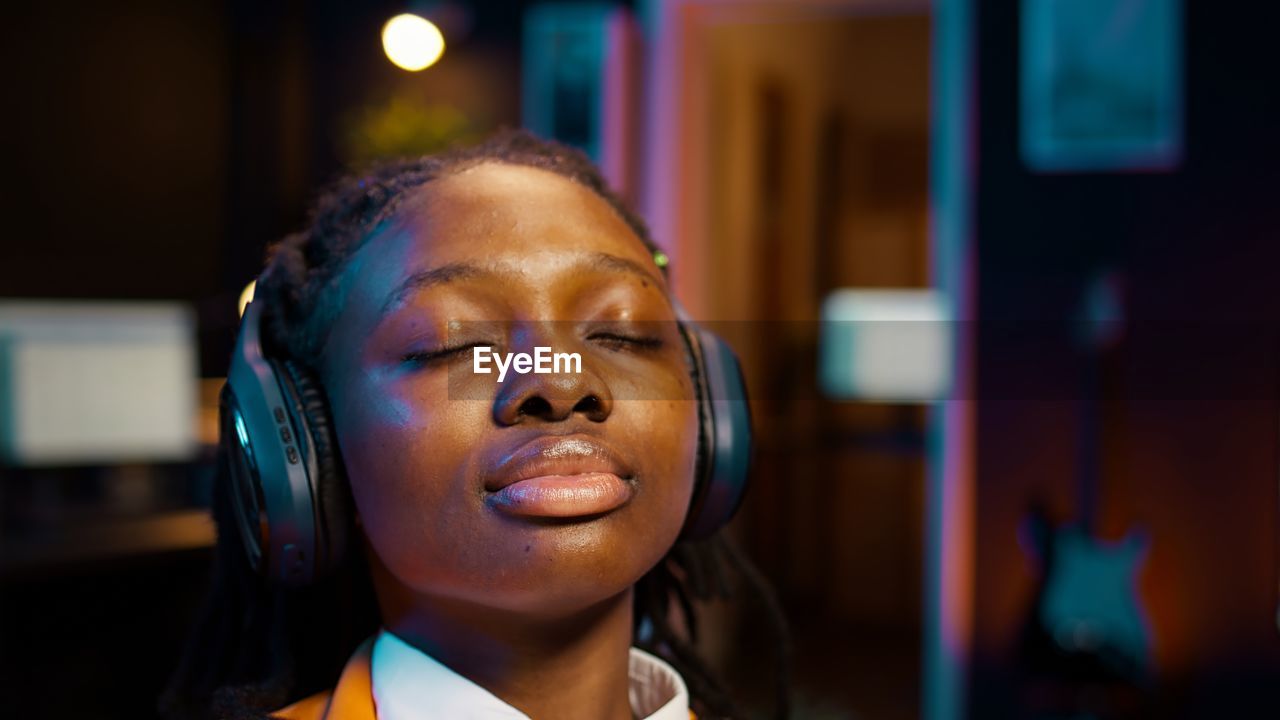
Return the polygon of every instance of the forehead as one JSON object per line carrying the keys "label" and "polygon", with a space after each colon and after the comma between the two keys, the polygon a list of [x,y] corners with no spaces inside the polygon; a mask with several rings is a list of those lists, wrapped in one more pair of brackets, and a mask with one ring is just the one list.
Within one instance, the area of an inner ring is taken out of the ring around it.
{"label": "forehead", "polygon": [[604,252],[652,261],[647,248],[611,205],[591,189],[553,172],[531,167],[494,163],[487,163],[424,184],[402,203],[386,234],[396,235],[402,250],[439,263],[478,258],[518,260],[568,250]]}
{"label": "forehead", "polygon": [[610,204],[591,189],[549,170],[492,162],[436,179],[410,191],[392,218],[362,245],[342,272],[341,284],[345,286],[348,304],[375,307],[383,303],[408,276],[433,268],[462,263],[515,271],[525,283],[544,284],[588,255],[606,254],[626,259],[649,269],[660,284],[665,284],[647,247]]}

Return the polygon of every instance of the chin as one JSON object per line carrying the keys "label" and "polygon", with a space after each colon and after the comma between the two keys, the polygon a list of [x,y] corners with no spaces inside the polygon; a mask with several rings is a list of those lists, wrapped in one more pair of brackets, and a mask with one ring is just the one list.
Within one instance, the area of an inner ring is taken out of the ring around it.
{"label": "chin", "polygon": [[643,544],[628,540],[637,535],[625,535],[605,521],[608,517],[580,523],[532,526],[504,543],[515,562],[500,559],[489,569],[483,591],[473,599],[479,603],[548,618],[568,616],[594,607],[627,591],[665,556],[674,542],[675,531],[670,541],[654,543],[652,536]]}

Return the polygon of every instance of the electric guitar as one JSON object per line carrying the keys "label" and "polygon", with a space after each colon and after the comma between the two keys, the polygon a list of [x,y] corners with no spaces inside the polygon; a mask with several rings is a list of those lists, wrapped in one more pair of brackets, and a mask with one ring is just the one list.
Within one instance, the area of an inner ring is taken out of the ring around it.
{"label": "electric guitar", "polygon": [[1079,390],[1079,422],[1077,479],[1078,509],[1073,521],[1055,528],[1045,513],[1034,510],[1022,528],[1043,572],[1033,614],[1024,637],[1024,662],[1039,676],[1052,678],[1069,687],[1139,687],[1150,671],[1151,642],[1149,629],[1137,592],[1138,579],[1149,545],[1146,533],[1131,531],[1117,541],[1099,538],[1095,528],[1101,470],[1100,446],[1105,424],[1101,413],[1103,356],[1121,342],[1124,333],[1122,281],[1115,272],[1105,272],[1095,277],[1086,287],[1077,317],[1077,341],[1084,355]]}

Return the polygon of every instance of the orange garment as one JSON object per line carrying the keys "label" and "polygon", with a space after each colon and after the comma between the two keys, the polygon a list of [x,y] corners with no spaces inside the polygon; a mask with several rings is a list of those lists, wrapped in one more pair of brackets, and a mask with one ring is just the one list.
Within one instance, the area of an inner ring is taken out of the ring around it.
{"label": "orange garment", "polygon": [[370,637],[361,644],[346,664],[334,689],[317,693],[274,713],[271,717],[283,720],[377,720],[373,697],[370,664],[371,650],[374,638]]}
{"label": "orange garment", "polygon": [[[373,698],[371,666],[370,658],[374,637],[370,637],[361,644],[346,664],[334,689],[317,693],[273,713],[270,717],[282,720],[376,720],[376,712]],[[690,710],[690,720],[697,720],[696,715]]]}

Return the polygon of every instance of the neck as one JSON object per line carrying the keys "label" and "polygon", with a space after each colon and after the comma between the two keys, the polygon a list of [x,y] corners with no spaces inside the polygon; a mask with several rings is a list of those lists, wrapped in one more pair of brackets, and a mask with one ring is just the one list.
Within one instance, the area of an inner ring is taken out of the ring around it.
{"label": "neck", "polygon": [[629,653],[632,637],[632,589],[578,612],[554,617],[532,617],[527,614],[479,606],[472,603],[415,595],[393,602],[380,593],[384,625],[393,633],[530,717],[577,718],[607,720],[632,720],[629,698]]}

